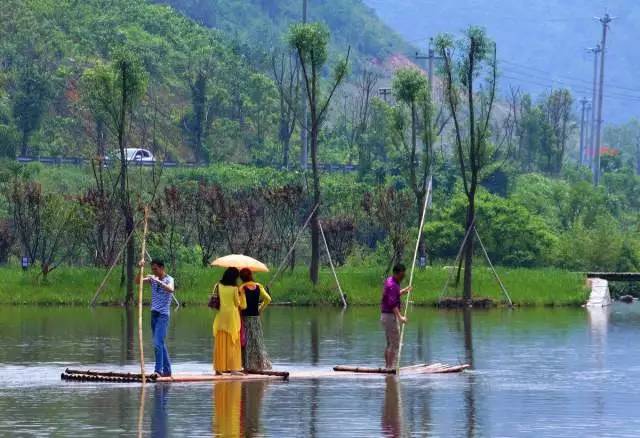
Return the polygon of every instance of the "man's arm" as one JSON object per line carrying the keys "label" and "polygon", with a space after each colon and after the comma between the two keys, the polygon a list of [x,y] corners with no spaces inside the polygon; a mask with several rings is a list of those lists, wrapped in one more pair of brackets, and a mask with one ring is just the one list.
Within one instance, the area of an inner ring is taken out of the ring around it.
{"label": "man's arm", "polygon": [[406,324],[407,322],[407,318],[403,317],[400,311],[400,309],[401,308],[398,307],[394,308],[394,313],[396,317],[396,319],[402,323],[402,324]]}
{"label": "man's arm", "polygon": [[175,289],[174,284],[174,280],[172,279],[167,283],[162,282],[158,279],[154,279],[154,281],[157,281],[160,287],[166,291],[164,292],[170,293],[174,293]]}
{"label": "man's arm", "polygon": [[[140,280],[140,271],[137,272],[135,279],[135,284],[139,284]],[[138,262],[138,267],[141,268],[145,266],[145,261],[144,259]],[[147,276],[142,279],[143,283],[150,283],[150,278]]]}
{"label": "man's arm", "polygon": [[411,286],[409,286],[401,290],[400,293],[401,296],[406,294],[412,291],[413,287]]}

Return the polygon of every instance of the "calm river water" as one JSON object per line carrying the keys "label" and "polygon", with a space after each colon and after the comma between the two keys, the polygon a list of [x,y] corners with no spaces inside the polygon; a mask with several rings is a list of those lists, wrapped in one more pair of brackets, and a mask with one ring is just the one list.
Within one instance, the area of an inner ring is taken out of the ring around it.
{"label": "calm river water", "polygon": [[[411,309],[403,363],[472,361],[473,371],[462,374],[399,379],[379,377],[281,382],[149,385],[143,393],[137,384],[62,383],[59,374],[66,367],[136,370],[135,314],[119,309],[0,307],[0,436],[103,436],[143,434],[147,436],[312,436],[325,437],[426,436],[639,436],[640,420],[635,411],[640,402],[640,353],[636,345],[640,336],[640,305],[616,305],[609,309],[530,309],[459,312],[417,308]],[[348,310],[270,307],[263,318],[268,349],[278,369],[328,369],[337,364],[380,365],[384,341],[376,308],[356,308]],[[211,313],[205,308],[184,308],[173,313],[168,344],[176,372],[211,372]],[[152,362],[149,330],[145,325],[147,361]]]}

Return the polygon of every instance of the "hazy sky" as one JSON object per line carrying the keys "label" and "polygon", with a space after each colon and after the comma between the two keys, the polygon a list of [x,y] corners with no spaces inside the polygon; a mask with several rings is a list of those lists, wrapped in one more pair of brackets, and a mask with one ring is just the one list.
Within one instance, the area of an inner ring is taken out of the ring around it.
{"label": "hazy sky", "polygon": [[593,58],[584,49],[594,46],[600,39],[602,26],[593,17],[602,15],[606,10],[617,19],[610,26],[606,61],[604,117],[605,121],[619,122],[640,114],[640,84],[635,80],[640,67],[640,2],[636,0],[605,1],[601,0],[412,0],[363,0],[375,9],[382,19],[416,46],[425,47],[427,38],[441,32],[457,32],[472,24],[484,26],[497,44],[502,86],[518,86],[535,94],[561,87],[571,88],[577,100],[584,96],[590,98],[593,73]]}

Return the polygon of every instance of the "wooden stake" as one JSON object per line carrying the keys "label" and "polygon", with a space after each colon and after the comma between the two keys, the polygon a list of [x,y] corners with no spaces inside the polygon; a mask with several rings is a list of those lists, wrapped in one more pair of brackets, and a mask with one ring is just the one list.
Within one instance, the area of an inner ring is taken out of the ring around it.
{"label": "wooden stake", "polygon": [[[475,218],[474,218],[470,228],[467,231],[465,235],[456,257],[454,261],[453,265],[457,264],[461,256],[471,232],[474,228]],[[441,301],[447,290],[455,269],[454,269],[448,274],[447,280],[439,297],[439,301]]]}
{"label": "wooden stake", "polygon": [[98,288],[95,293],[90,304],[92,307],[95,306],[96,301],[99,295],[105,286],[106,282],[115,266],[120,258],[129,241],[132,237],[136,228],[139,223],[138,223],[127,237],[121,248],[115,258]]}
{"label": "wooden stake", "polygon": [[[138,305],[138,334],[140,358],[140,364],[142,379],[143,386],[146,382],[144,359],[143,338],[142,320],[143,312],[143,300],[144,278],[144,265],[141,264],[139,274],[139,282]],[[141,256],[140,260],[144,260],[146,251],[146,238],[148,227],[148,207],[144,207],[144,219],[143,234],[141,248]]]}
{"label": "wooden stake", "polygon": [[269,288],[277,278],[284,268],[288,259],[291,255],[296,246],[304,231],[307,227],[313,215],[318,208],[320,204],[316,204],[303,225],[298,232],[295,239],[293,244],[285,256],[280,265],[276,271],[267,284],[267,288]]}
{"label": "wooden stake", "polygon": [[[413,283],[415,267],[421,238],[423,230],[428,205],[432,190],[432,178],[430,177],[426,194],[418,231],[418,237],[416,242],[410,274],[409,287],[412,287]],[[400,369],[401,355],[403,343],[403,339],[405,330],[405,324],[402,323],[396,367],[396,375],[400,375]],[[406,319],[410,299],[411,291],[410,289],[405,300],[404,316]]]}
{"label": "wooden stake", "polygon": [[330,266],[335,280],[338,288],[343,305],[343,309],[347,307],[347,303],[342,289],[336,273],[329,249],[323,229],[321,222],[319,220],[319,226],[321,234],[327,254]]}
{"label": "wooden stake", "polygon": [[513,307],[513,304],[509,294],[497,273],[491,261],[484,245],[477,230],[474,225],[474,230],[484,254],[487,261],[502,291],[506,297],[508,301],[510,307]]}

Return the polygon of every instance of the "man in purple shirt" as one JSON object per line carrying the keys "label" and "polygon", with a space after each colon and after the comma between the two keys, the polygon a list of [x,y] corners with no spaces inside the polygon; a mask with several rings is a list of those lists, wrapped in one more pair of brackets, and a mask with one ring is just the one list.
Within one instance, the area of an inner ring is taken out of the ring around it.
{"label": "man in purple shirt", "polygon": [[384,285],[381,303],[381,321],[386,335],[385,364],[388,369],[395,368],[396,361],[399,348],[400,336],[399,323],[406,324],[407,318],[403,317],[400,310],[401,302],[400,297],[411,290],[411,287],[401,289],[400,285],[405,276],[406,269],[404,265],[399,264],[393,267],[393,275],[385,280]]}

